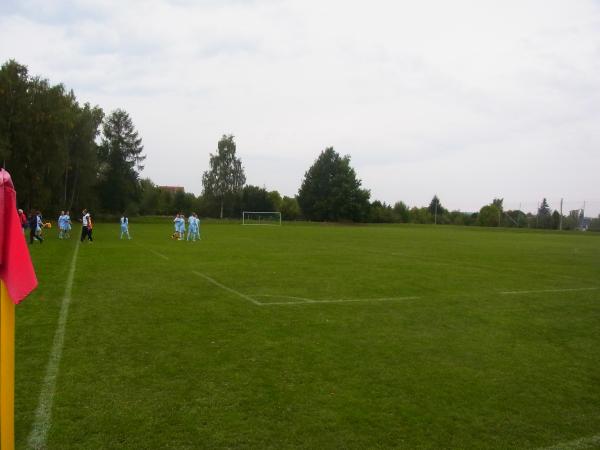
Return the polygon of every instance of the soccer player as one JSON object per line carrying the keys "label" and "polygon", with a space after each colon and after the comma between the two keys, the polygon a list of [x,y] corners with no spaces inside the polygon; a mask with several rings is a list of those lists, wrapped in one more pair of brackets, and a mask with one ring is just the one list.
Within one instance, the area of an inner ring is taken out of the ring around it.
{"label": "soccer player", "polygon": [[70,216],[70,212],[66,210],[63,221],[64,225],[64,233],[63,237],[66,239],[70,239],[71,223]]}
{"label": "soccer player", "polygon": [[186,231],[185,222],[185,215],[182,213],[180,213],[179,216],[179,226],[178,233],[179,231],[180,240],[184,240],[185,238],[185,229]]}
{"label": "soccer player", "polygon": [[199,234],[199,220],[194,212],[189,216],[188,221],[189,229],[187,237],[188,242],[189,241],[195,241],[196,239],[200,239]]}
{"label": "soccer player", "polygon": [[93,242],[92,235],[92,225],[91,216],[86,208],[82,212],[82,220],[81,243],[87,238],[91,242]]}
{"label": "soccer player", "polygon": [[173,221],[174,225],[174,232],[172,236],[175,239],[180,239],[181,237],[179,234],[179,223],[180,219],[179,214],[176,214],[176,215]]}
{"label": "soccer player", "polygon": [[195,213],[193,214],[195,219],[197,236],[198,240],[201,240],[200,226],[200,222],[201,222],[197,214]]}
{"label": "soccer player", "polygon": [[41,236],[41,232],[38,225],[39,220],[38,213],[32,210],[29,217],[30,239],[30,245],[34,243],[34,239],[37,239],[40,243],[40,244],[44,242]]}
{"label": "soccer player", "polygon": [[60,215],[58,218],[58,224],[59,232],[58,236],[60,240],[64,238],[65,230],[65,212],[61,211]]}
{"label": "soccer player", "polygon": [[120,220],[121,226],[121,232],[120,239],[124,239],[123,238],[124,233],[127,237],[127,239],[131,239],[128,229],[128,218],[124,212]]}
{"label": "soccer player", "polygon": [[28,221],[27,217],[22,209],[18,209],[18,215],[21,226],[23,230],[23,234],[25,235],[25,231],[28,226]]}
{"label": "soccer player", "polygon": [[38,210],[36,213],[37,224],[35,232],[37,236],[41,239],[44,226],[43,218],[41,212]]}

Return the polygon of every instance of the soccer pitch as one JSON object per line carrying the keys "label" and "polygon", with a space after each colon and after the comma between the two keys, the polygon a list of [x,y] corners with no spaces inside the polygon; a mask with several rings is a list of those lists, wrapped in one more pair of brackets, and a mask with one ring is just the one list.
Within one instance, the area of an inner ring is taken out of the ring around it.
{"label": "soccer pitch", "polygon": [[49,448],[535,448],[563,445],[567,448],[595,448],[600,446],[600,235],[437,226],[343,226],[316,224],[285,224],[280,227],[244,227],[237,223],[202,223],[202,241],[194,243],[171,241],[172,224],[167,220],[136,224],[131,222],[132,241],[119,241],[119,225],[98,224],[94,230],[95,243],[81,245],[49,236],[43,245],[30,246],[41,287],[17,308],[16,434],[18,448],[44,444]]}

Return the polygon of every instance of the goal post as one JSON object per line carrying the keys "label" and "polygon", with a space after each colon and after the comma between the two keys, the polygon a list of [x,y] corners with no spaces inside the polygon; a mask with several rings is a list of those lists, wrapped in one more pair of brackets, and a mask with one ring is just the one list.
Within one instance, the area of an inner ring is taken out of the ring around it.
{"label": "goal post", "polygon": [[242,225],[281,225],[281,213],[276,211],[266,212],[247,211],[243,211]]}

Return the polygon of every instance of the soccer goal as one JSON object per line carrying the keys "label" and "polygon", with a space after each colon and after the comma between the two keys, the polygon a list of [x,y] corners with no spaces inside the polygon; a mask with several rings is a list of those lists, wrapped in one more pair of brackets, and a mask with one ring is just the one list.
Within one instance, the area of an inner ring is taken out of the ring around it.
{"label": "soccer goal", "polygon": [[281,212],[263,212],[243,211],[242,225],[281,225]]}

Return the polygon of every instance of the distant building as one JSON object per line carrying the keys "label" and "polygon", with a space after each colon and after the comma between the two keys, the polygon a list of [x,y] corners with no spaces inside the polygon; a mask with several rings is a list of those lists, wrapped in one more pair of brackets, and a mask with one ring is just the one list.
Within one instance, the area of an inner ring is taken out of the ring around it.
{"label": "distant building", "polygon": [[184,187],[180,186],[159,186],[160,189],[165,191],[173,193],[173,194],[179,192],[185,192]]}

